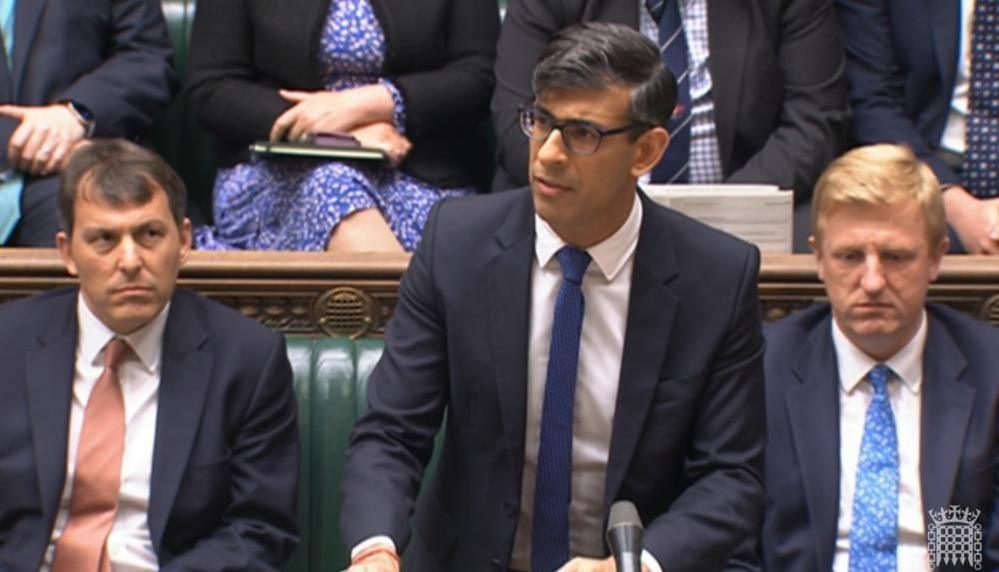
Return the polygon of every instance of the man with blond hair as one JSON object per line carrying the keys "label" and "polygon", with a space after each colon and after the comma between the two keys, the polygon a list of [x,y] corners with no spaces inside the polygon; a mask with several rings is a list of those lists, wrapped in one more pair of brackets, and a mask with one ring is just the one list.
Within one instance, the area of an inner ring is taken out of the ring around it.
{"label": "man with blond hair", "polygon": [[857,148],[833,162],[818,182],[813,204],[811,245],[829,300],[765,327],[768,448],[766,454],[767,507],[760,545],[765,570],[912,571],[935,569],[995,569],[999,562],[999,509],[996,492],[999,475],[996,430],[999,401],[999,331],[952,310],[926,302],[927,287],[935,279],[948,246],[943,205],[936,176],[907,148],[893,144]]}

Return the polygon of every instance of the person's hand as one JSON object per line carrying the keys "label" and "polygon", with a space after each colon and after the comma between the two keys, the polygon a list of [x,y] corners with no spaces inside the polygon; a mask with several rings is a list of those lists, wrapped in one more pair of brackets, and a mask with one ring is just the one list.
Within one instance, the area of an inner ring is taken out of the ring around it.
{"label": "person's hand", "polygon": [[947,220],[953,227],[968,254],[999,254],[999,199],[978,199],[968,193],[964,188],[954,186],[944,192],[943,197]]}
{"label": "person's hand", "polygon": [[363,555],[348,567],[344,572],[400,572],[400,566],[398,557],[388,551],[383,550],[364,556]]}
{"label": "person's hand", "polygon": [[47,175],[54,174],[63,167],[65,161],[78,144],[84,140],[86,129],[66,104],[55,104],[47,106],[0,105],[0,116],[18,119],[20,123],[11,136],[8,145],[8,159],[11,166],[33,175]]}
{"label": "person's hand", "polygon": [[394,168],[399,165],[408,153],[412,146],[411,142],[395,128],[393,124],[383,121],[379,121],[354,129],[351,133],[363,146],[377,148],[383,150],[388,157],[390,166]]}
{"label": "person's hand", "polygon": [[[558,572],[616,572],[616,564],[612,556],[601,560],[578,557],[571,560],[559,569]],[[649,572],[649,570],[643,563],[642,568],[643,572]]]}
{"label": "person's hand", "polygon": [[295,104],[275,120],[270,133],[270,141],[276,141],[283,139],[290,141],[305,140],[311,133],[324,132],[345,132],[371,122],[391,119],[394,105],[388,89],[377,84],[337,91],[323,91],[311,92],[287,90],[279,90],[280,97]]}

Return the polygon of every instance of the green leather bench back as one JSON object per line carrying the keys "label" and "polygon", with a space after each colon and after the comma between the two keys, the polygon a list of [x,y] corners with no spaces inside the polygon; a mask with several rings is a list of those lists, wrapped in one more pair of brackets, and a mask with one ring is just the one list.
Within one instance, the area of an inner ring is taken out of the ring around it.
{"label": "green leather bench back", "polygon": [[[214,141],[212,135],[200,127],[195,119],[187,98],[182,94],[178,94],[160,117],[150,136],[153,147],[179,174],[188,188],[190,204],[206,219],[193,222],[209,222],[211,215],[211,197],[216,168],[214,156]],[[182,81],[187,76],[188,52],[196,2],[192,0],[161,0],[169,35],[174,47],[174,66],[178,77]]]}
{"label": "green leather bench back", "polygon": [[[348,562],[348,553],[339,536],[340,489],[346,446],[355,421],[366,408],[367,382],[383,351],[384,343],[379,339],[315,338],[298,338],[288,337],[288,353],[294,376],[294,388],[298,399],[301,446],[298,519],[302,542],[286,567],[284,572],[335,571],[344,569]],[[443,430],[437,435],[435,451],[424,475],[425,483],[433,477],[443,439]]]}
{"label": "green leather bench back", "polygon": [[288,354],[293,368],[295,390],[298,398],[301,445],[299,496],[299,525],[303,540],[285,570],[289,572],[340,570],[347,565],[347,552],[339,537],[339,492],[346,444],[355,421],[366,406],[367,379],[382,353],[383,341],[373,339],[351,340],[344,338],[288,338]]}

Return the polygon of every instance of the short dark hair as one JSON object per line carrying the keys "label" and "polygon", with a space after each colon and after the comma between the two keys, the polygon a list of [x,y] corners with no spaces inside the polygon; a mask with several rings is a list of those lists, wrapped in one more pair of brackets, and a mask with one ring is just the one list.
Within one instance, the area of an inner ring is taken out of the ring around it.
{"label": "short dark hair", "polygon": [[611,85],[632,88],[630,110],[631,120],[653,126],[666,126],[676,105],[677,85],[672,73],[664,67],[658,47],[642,34],[624,25],[604,22],[585,22],[568,27],[555,34],[545,48],[534,70],[533,89],[535,100],[541,97],[549,90],[555,88],[605,89]]}
{"label": "short dark hair", "polygon": [[74,152],[63,171],[58,199],[58,216],[61,229],[68,234],[72,234],[76,199],[81,192],[96,193],[97,198],[113,206],[128,204],[145,204],[152,200],[156,188],[162,189],[166,194],[169,207],[178,228],[182,228],[186,204],[186,187],[174,170],[158,155],[136,144],[124,139],[94,139]]}

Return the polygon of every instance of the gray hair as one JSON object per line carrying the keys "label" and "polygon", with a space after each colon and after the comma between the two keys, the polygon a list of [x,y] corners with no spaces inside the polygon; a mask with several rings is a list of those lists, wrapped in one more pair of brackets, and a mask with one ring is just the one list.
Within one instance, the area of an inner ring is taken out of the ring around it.
{"label": "gray hair", "polygon": [[642,34],[624,25],[602,22],[585,22],[568,27],[555,34],[545,48],[535,68],[532,85],[535,98],[539,98],[552,88],[565,88],[605,89],[610,86],[622,86],[632,89],[630,111],[633,121],[653,126],[666,126],[676,104],[677,88],[675,79],[670,71],[664,67],[658,47]]}

